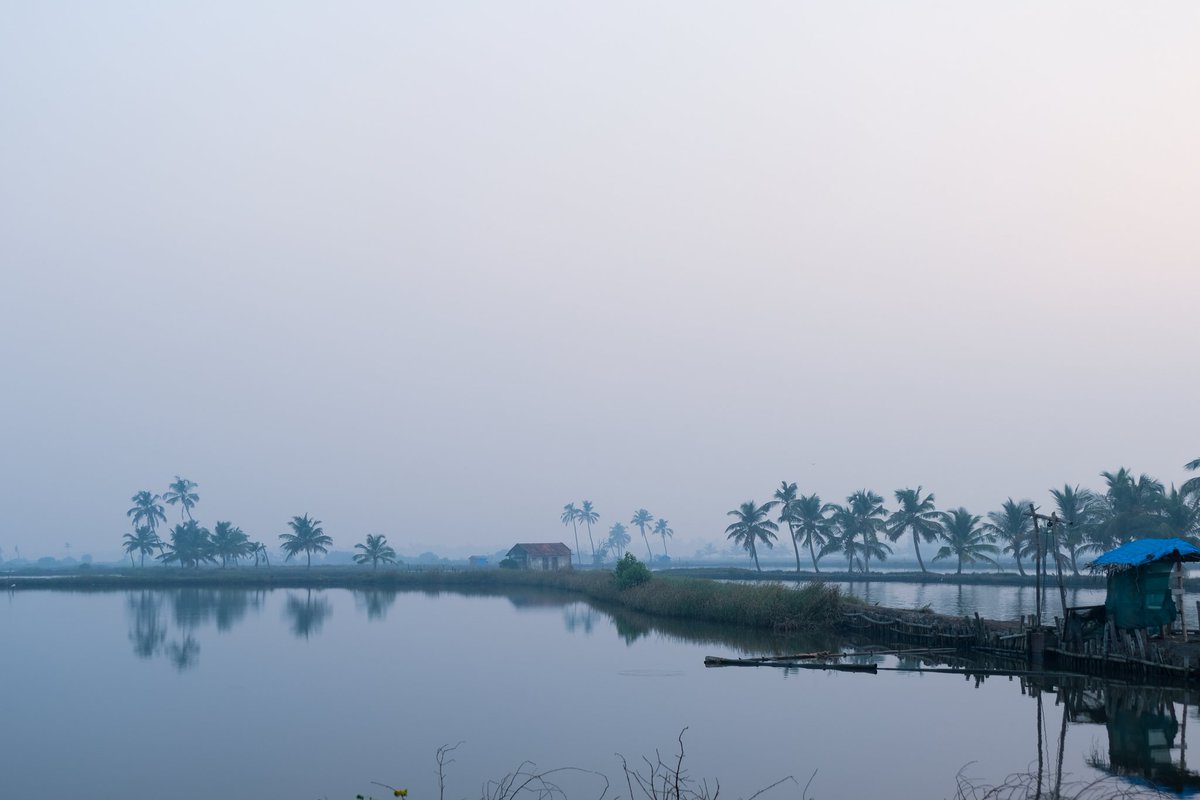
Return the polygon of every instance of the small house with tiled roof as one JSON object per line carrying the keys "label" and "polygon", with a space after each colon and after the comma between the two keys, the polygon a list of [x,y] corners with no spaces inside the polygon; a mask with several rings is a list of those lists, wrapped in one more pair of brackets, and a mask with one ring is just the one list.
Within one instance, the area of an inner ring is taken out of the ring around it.
{"label": "small house with tiled roof", "polygon": [[550,570],[571,569],[572,552],[564,543],[519,543],[509,550],[506,557],[515,560],[521,569],[541,570]]}

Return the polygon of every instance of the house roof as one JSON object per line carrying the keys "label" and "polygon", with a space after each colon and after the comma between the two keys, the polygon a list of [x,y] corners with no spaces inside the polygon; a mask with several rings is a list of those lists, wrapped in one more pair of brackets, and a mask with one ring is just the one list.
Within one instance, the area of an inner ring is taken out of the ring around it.
{"label": "house roof", "polygon": [[560,542],[556,543],[517,543],[507,554],[512,555],[518,552],[523,552],[526,556],[536,557],[559,556],[571,556],[572,551],[563,543]]}
{"label": "house roof", "polygon": [[1186,540],[1175,538],[1164,539],[1140,539],[1129,542],[1099,556],[1087,566],[1090,570],[1110,572],[1120,571],[1160,561],[1183,562],[1200,562],[1200,549]]}

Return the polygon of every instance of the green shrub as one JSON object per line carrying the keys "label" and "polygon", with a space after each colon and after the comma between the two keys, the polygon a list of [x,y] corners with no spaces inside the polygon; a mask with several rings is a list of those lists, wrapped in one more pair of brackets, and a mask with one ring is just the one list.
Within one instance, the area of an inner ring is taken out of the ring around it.
{"label": "green shrub", "polygon": [[505,569],[519,569],[519,564],[515,559],[506,557],[499,562],[499,567]]}
{"label": "green shrub", "polygon": [[624,557],[617,563],[614,573],[618,588],[624,590],[651,581],[651,571],[631,553],[626,553]]}

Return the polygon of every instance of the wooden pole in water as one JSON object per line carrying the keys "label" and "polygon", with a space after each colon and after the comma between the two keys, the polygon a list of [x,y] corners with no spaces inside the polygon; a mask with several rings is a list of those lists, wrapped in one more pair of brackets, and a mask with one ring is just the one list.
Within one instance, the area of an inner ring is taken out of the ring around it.
{"label": "wooden pole in water", "polygon": [[1036,714],[1037,740],[1038,754],[1037,791],[1035,796],[1035,800],[1040,800],[1042,792],[1044,768],[1043,751],[1043,728],[1042,724],[1043,716],[1043,703],[1041,690],[1038,686],[1033,688],[1036,693],[1036,703],[1037,701]]}
{"label": "wooden pole in water", "polygon": [[[1181,736],[1180,771],[1185,773],[1186,769],[1186,733],[1188,710],[1187,693],[1185,690],[1184,694],[1182,731]],[[1185,656],[1185,668],[1187,664],[1187,660]]]}
{"label": "wooden pole in water", "polygon": [[1176,562],[1172,578],[1172,588],[1178,610],[1184,643],[1188,643],[1188,631],[1184,603],[1184,574],[1182,561]]}

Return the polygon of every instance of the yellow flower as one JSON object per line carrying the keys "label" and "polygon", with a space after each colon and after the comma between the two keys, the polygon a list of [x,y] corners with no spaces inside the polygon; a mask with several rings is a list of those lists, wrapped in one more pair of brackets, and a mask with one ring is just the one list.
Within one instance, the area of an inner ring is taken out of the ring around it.
{"label": "yellow flower", "polygon": [[408,789],[394,789],[393,793],[395,797],[408,797]]}

